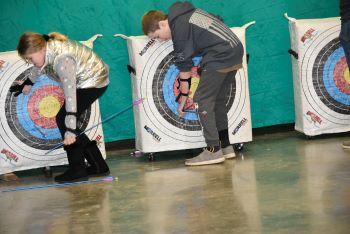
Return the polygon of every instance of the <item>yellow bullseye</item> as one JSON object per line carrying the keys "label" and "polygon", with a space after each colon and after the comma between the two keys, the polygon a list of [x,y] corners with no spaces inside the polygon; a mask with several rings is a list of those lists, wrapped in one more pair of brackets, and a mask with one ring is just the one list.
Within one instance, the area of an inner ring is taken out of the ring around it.
{"label": "yellow bullseye", "polygon": [[348,66],[344,71],[344,72],[343,76],[346,82],[350,84],[350,74]]}
{"label": "yellow bullseye", "polygon": [[57,98],[56,98],[52,96],[46,96],[40,101],[38,107],[40,115],[47,118],[51,118],[56,116],[61,106],[60,107],[60,103]]}

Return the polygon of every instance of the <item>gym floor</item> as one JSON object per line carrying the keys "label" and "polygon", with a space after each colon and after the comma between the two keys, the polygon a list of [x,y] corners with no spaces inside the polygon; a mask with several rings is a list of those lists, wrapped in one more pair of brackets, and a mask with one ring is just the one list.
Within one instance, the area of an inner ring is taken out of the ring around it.
{"label": "gym floor", "polygon": [[[44,177],[40,170],[18,172],[19,181],[0,182],[0,233],[146,233],[306,233],[350,233],[350,151],[341,149],[341,141],[349,139],[345,136],[334,135],[319,137],[308,140],[301,134],[291,131],[282,133],[262,135],[255,137],[252,143],[245,144],[243,149],[234,160],[226,160],[223,164],[195,167],[185,167],[184,160],[196,153],[192,151],[180,151],[155,154],[155,161],[149,161],[147,156],[135,158],[130,155],[131,150],[109,151],[107,161],[116,180],[92,184],[85,184],[63,187],[55,187],[13,192],[3,192],[4,190],[21,186],[45,185],[53,183],[53,179]],[[64,167],[54,167],[53,171],[55,175],[63,171]]]}

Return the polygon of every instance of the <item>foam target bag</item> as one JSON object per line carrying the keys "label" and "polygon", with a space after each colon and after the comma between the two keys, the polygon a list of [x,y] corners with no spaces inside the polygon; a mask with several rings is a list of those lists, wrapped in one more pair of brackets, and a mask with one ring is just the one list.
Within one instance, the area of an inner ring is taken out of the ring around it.
{"label": "foam target bag", "polygon": [[[127,40],[128,51],[129,55],[129,70],[131,75],[133,98],[134,100],[143,99],[142,104],[134,107],[134,115],[136,138],[136,148],[144,153],[197,148],[206,146],[198,118],[193,101],[193,96],[200,80],[197,70],[202,57],[197,57],[193,58],[192,78],[190,94],[186,106],[187,111],[184,117],[180,117],[176,111],[179,103],[175,100],[179,92],[179,71],[174,64],[173,44],[171,40],[160,42],[149,38],[145,36],[132,36],[128,37],[119,33],[114,36],[123,38]],[[246,59],[246,55],[244,55],[243,69],[239,70],[234,81],[231,85],[226,104],[229,108],[228,117],[229,121],[230,143],[236,143],[247,142],[252,140],[252,133],[250,104],[248,86],[248,76]],[[256,22],[252,22],[240,27],[230,28],[241,40],[245,47],[245,32],[248,27]]]}
{"label": "foam target bag", "polygon": [[[62,142],[60,134],[55,121],[55,117],[64,101],[64,94],[59,84],[45,75],[40,76],[33,86],[30,93],[27,95],[20,94],[17,98],[8,89],[15,83],[26,79],[31,66],[27,64],[18,56],[17,51],[0,53],[0,150],[0,174],[16,171],[41,167],[67,164],[66,152],[61,148],[46,155],[46,152]],[[87,129],[101,121],[98,100],[84,114],[79,117],[78,126],[82,129]],[[97,140],[100,149],[105,158],[105,150],[103,133],[101,124],[87,133],[90,139]],[[93,42],[100,35],[97,35],[82,43],[92,48]]]}
{"label": "foam target bag", "polygon": [[298,20],[285,15],[289,22],[289,27],[291,43],[291,47],[293,74],[295,109],[295,129],[309,136],[331,133],[345,132],[350,130],[350,80],[349,71],[343,49],[340,44],[339,37],[340,29],[341,25],[340,18],[310,19]]}

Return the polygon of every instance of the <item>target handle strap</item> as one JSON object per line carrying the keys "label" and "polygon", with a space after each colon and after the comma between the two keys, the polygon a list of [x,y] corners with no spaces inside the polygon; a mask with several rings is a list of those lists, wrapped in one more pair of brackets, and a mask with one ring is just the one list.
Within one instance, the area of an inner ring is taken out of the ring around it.
{"label": "target handle strap", "polygon": [[290,54],[296,59],[298,59],[298,53],[295,51],[291,49],[289,49],[288,52]]}

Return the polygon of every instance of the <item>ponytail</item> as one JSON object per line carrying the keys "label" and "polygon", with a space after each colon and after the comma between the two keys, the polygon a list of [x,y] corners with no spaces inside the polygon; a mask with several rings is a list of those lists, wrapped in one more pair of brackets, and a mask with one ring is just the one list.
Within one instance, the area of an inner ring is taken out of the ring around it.
{"label": "ponytail", "polygon": [[68,39],[68,37],[60,33],[56,32],[52,32],[48,34],[49,38],[52,39],[57,40],[63,42],[67,41]]}
{"label": "ponytail", "polygon": [[25,32],[20,38],[17,47],[17,49],[19,56],[23,58],[26,54],[29,54],[34,53],[42,49],[46,46],[46,42],[50,40],[56,40],[64,42],[68,40],[68,37],[64,35],[57,32],[53,32],[48,34],[49,35],[30,32]]}

